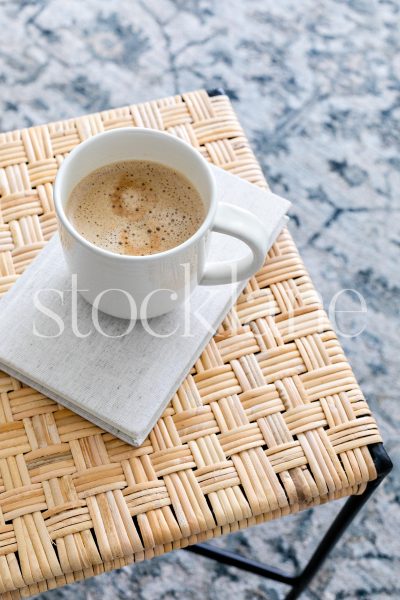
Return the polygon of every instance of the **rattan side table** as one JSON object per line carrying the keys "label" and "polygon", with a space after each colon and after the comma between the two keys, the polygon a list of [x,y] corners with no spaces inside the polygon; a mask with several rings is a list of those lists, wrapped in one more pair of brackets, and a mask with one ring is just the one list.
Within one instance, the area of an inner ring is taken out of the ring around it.
{"label": "rattan side table", "polygon": [[[262,269],[252,278],[141,448],[133,448],[5,374],[0,374],[0,592],[4,600],[25,597],[182,547],[292,586],[288,598],[297,599],[352,519],[392,467],[383,447],[379,431],[288,231],[283,232],[271,250]],[[142,126],[167,131],[188,141],[211,162],[265,188],[265,181],[227,97],[221,91],[190,93],[0,135],[0,293],[6,293],[56,229],[51,187],[62,158],[83,139],[110,128]],[[350,496],[302,574],[293,576],[208,545],[205,540],[345,496]]]}

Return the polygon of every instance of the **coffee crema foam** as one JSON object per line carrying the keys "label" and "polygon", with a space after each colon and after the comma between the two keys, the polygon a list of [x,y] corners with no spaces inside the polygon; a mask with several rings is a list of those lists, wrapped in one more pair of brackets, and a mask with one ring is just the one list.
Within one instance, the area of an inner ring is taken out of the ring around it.
{"label": "coffee crema foam", "polygon": [[67,204],[67,215],[73,225],[82,236],[95,245],[118,254],[143,256],[163,252],[181,244],[195,233],[205,218],[206,210],[197,190],[185,176],[173,169],[152,161],[140,160],[129,160],[110,164],[95,170],[80,181],[72,191]]}

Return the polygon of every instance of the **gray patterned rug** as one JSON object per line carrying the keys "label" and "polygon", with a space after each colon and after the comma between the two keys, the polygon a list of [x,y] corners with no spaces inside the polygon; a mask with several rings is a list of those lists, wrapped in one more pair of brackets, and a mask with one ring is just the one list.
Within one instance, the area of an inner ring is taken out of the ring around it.
{"label": "gray patterned rug", "polygon": [[[102,0],[0,0],[0,130],[4,131],[198,88],[224,87],[231,98],[274,191],[293,200],[291,229],[327,308],[341,289],[356,289],[366,300],[365,312],[361,312],[360,298],[353,292],[339,294],[336,308],[343,311],[336,323],[344,334],[341,338],[365,394],[378,419],[389,452],[396,463],[400,453],[399,365],[400,139],[400,7],[399,0],[302,0],[249,0],[245,1],[177,0],[108,1]],[[282,596],[285,587],[180,551],[161,558],[41,595],[39,600],[110,600],[135,598],[139,600],[205,599],[276,600]],[[308,600],[400,598],[400,542],[399,481],[394,472],[374,497],[304,596]],[[333,504],[238,533],[215,543],[291,570],[303,564],[339,505]],[[362,335],[347,337],[362,329]]]}

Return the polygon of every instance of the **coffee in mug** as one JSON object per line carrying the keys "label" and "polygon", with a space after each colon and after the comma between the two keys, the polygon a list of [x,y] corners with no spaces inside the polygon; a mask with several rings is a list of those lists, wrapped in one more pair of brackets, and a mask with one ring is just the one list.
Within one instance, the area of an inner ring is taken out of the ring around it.
{"label": "coffee in mug", "polygon": [[176,170],[156,162],[145,160],[125,160],[100,167],[86,176],[74,187],[68,200],[66,213],[69,219],[78,232],[91,243],[103,249],[123,255],[142,256],[159,253],[180,245],[196,232],[204,220],[206,213],[206,209],[199,193],[189,180]]}
{"label": "coffee in mug", "polygon": [[[116,317],[145,320],[165,314],[183,304],[197,285],[218,285],[246,279],[255,273],[263,264],[268,244],[268,237],[261,222],[250,212],[219,200],[212,170],[203,156],[184,141],[166,132],[134,127],[116,129],[95,135],[79,144],[61,164],[54,186],[54,203],[58,219],[61,243],[70,272],[76,279],[80,294],[97,309]],[[207,259],[212,231],[239,238],[248,246],[248,252],[238,259],[213,262]],[[146,192],[139,192],[136,180],[141,169]],[[159,235],[152,239],[153,227]],[[94,193],[85,193],[93,187]]]}

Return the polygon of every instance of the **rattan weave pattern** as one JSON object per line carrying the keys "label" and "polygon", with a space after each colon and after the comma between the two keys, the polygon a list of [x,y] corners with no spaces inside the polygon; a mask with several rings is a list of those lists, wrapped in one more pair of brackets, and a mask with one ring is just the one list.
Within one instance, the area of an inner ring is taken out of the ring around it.
{"label": "rattan weave pattern", "polygon": [[[363,491],[366,482],[377,475],[367,445],[381,441],[377,427],[288,231],[283,232],[273,247],[263,268],[250,282],[143,445],[135,449],[3,373],[0,377],[0,589],[3,599],[27,596],[200,541],[290,513],[346,495]],[[227,97],[200,91],[0,135],[0,293],[5,293],[38,253],[56,229],[51,187],[62,159],[79,142],[99,132],[116,127],[143,126],[164,130],[187,140],[210,161],[258,185],[267,186]]]}

